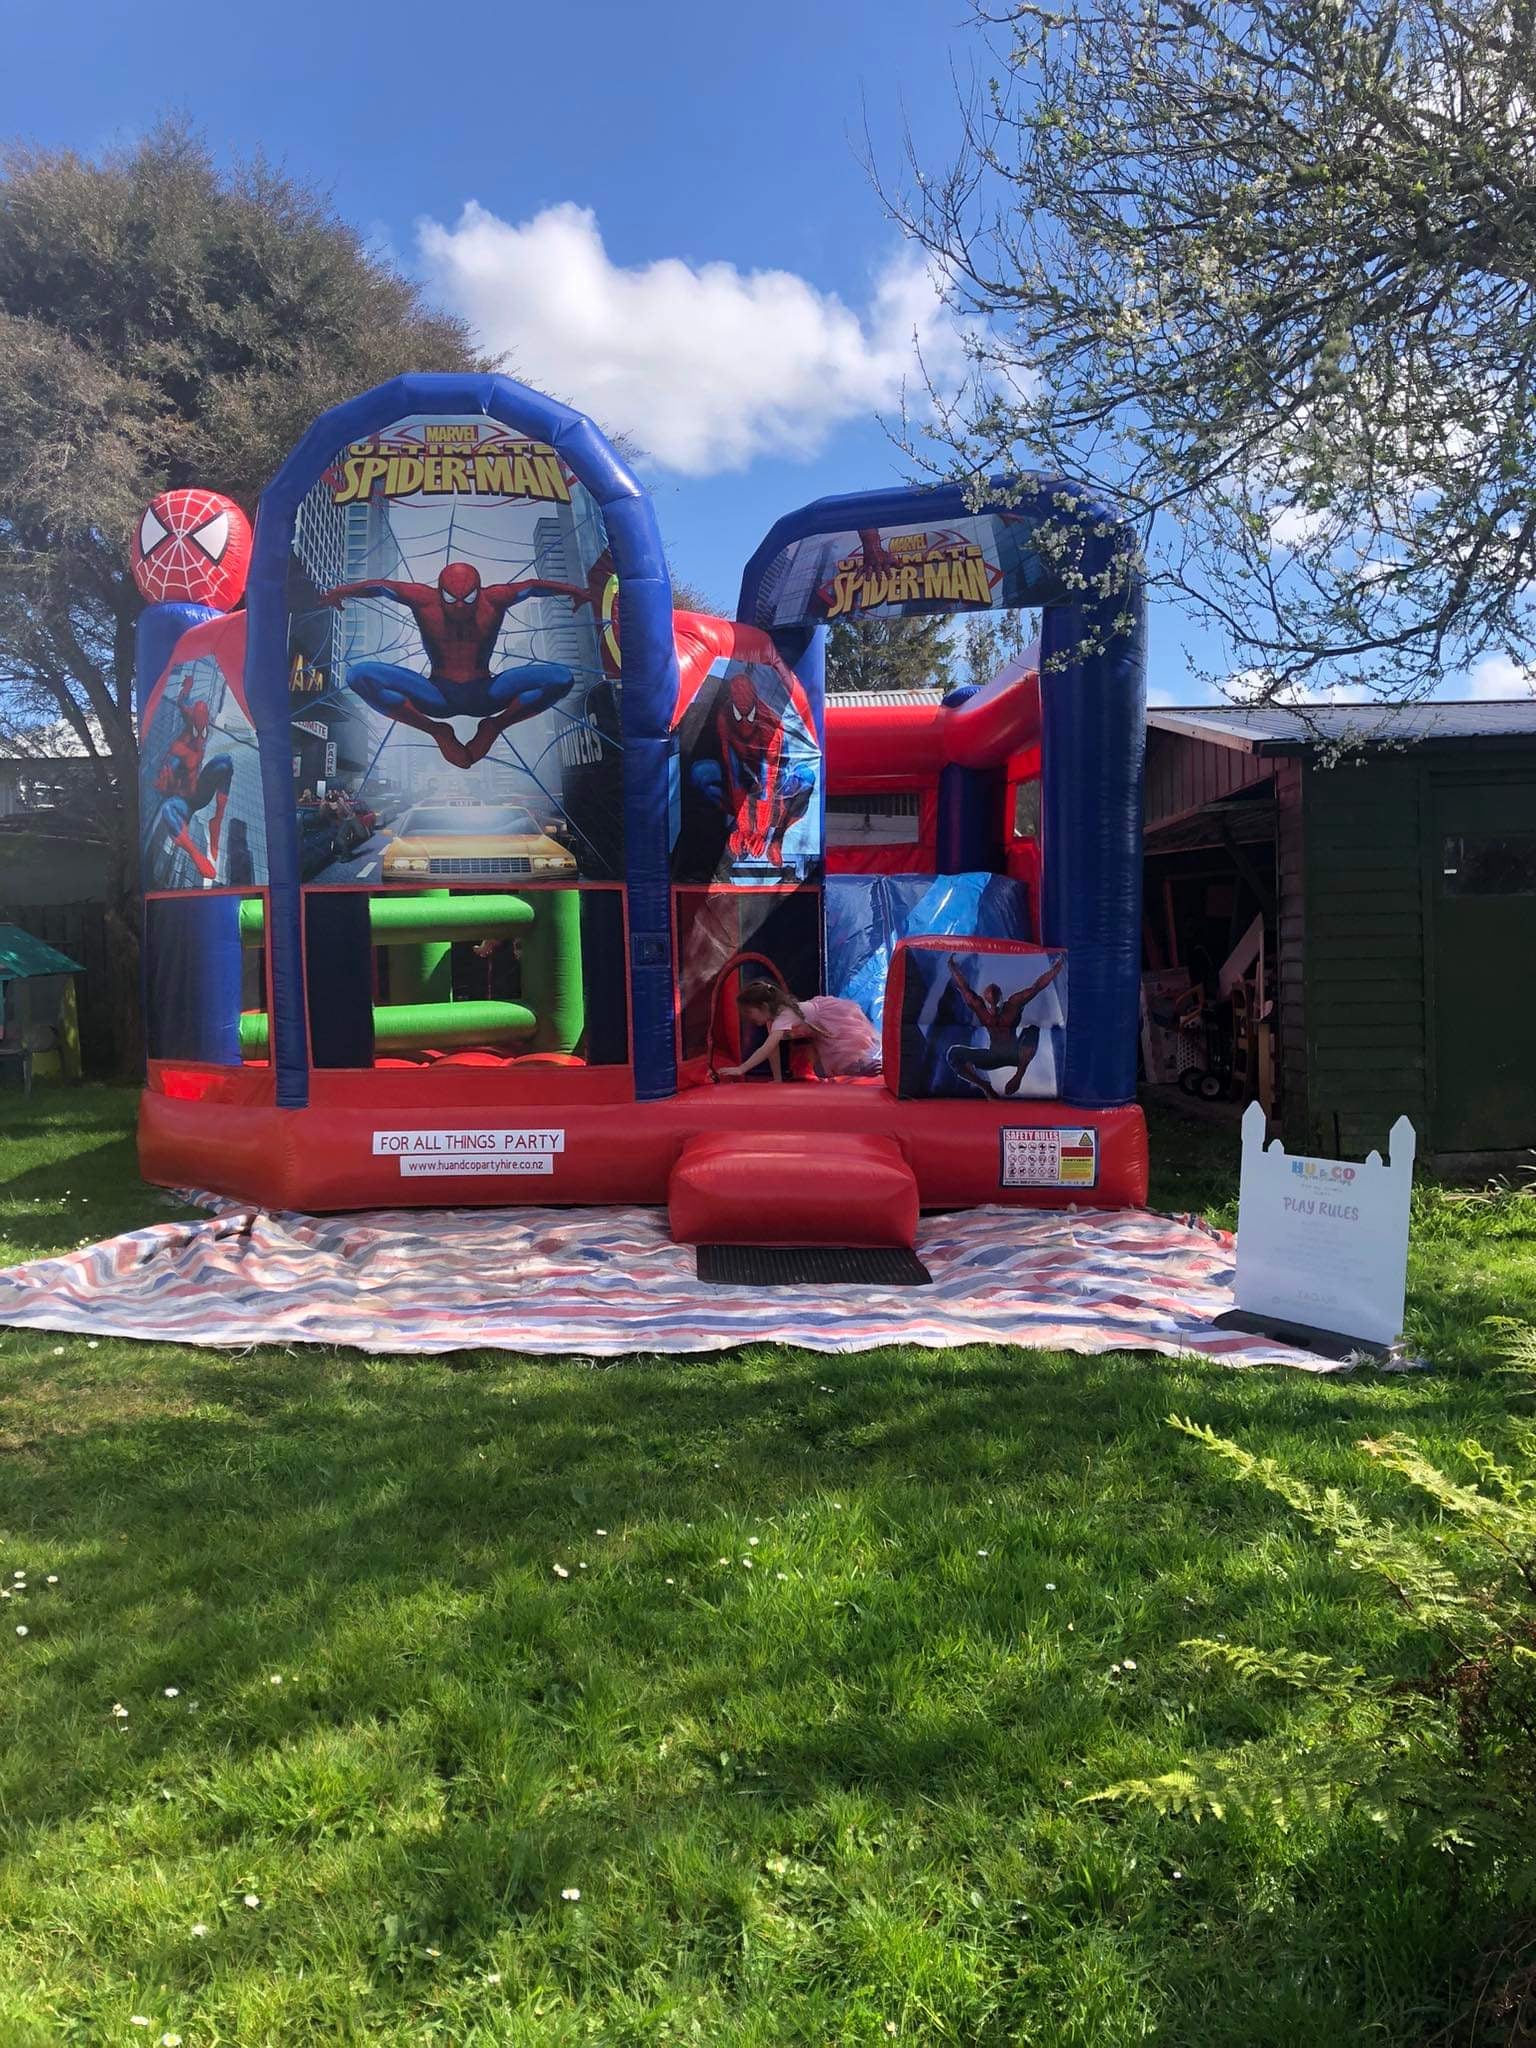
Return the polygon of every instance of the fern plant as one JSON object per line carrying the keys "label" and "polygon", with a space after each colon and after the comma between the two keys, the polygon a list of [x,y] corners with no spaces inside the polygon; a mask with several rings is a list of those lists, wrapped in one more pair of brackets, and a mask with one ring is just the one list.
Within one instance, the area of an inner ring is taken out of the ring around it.
{"label": "fern plant", "polygon": [[1304,1741],[1265,1741],[1152,1778],[1127,1780],[1089,1796],[1100,1801],[1149,1804],[1163,1813],[1200,1817],[1269,1811],[1283,1822],[1299,1814],[1361,1808],[1395,1837],[1426,1839],[1449,1853],[1479,1861],[1515,1858],[1531,1867],[1536,1805],[1536,1430],[1517,1436],[1518,1465],[1502,1463],[1474,1440],[1459,1446],[1474,1478],[1470,1484],[1447,1473],[1402,1435],[1363,1442],[1362,1449],[1424,1493],[1460,1532],[1457,1543],[1371,1516],[1337,1487],[1318,1490],[1268,1457],[1258,1457],[1200,1424],[1174,1416],[1169,1422],[1246,1482],[1265,1488],[1326,1541],[1346,1565],[1370,1577],[1429,1639],[1428,1675],[1404,1681],[1308,1651],[1263,1649],[1196,1637],[1182,1646],[1201,1666],[1222,1668],[1248,1686],[1287,1688],[1318,1700],[1321,1714]]}

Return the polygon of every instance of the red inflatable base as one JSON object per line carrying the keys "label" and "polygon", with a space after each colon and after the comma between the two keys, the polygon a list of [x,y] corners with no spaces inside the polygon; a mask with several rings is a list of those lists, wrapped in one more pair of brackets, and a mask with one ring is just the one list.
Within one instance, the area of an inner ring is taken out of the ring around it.
{"label": "red inflatable base", "polygon": [[919,1211],[918,1184],[898,1145],[891,1137],[860,1133],[799,1133],[776,1130],[748,1134],[738,1131],[697,1136],[686,1142],[669,1178],[668,1203],[671,1234],[680,1243],[772,1246],[913,1247]]}
{"label": "red inflatable base", "polygon": [[144,1178],[159,1185],[199,1187],[271,1207],[313,1212],[413,1206],[665,1203],[672,1169],[688,1140],[711,1134],[799,1134],[814,1159],[817,1137],[861,1133],[893,1139],[916,1179],[920,1201],[927,1209],[1009,1203],[1033,1206],[1141,1206],[1147,1197],[1146,1127],[1138,1106],[1089,1111],[1055,1102],[898,1101],[881,1082],[698,1087],[652,1103],[561,1100],[559,1087],[544,1101],[367,1103],[354,1100],[297,1110],[145,1091],[139,1118],[139,1158]]}

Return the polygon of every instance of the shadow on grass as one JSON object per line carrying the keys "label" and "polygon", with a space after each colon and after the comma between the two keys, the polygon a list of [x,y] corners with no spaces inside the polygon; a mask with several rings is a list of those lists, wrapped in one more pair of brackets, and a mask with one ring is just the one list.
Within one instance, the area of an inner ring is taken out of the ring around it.
{"label": "shadow on grass", "polygon": [[[200,1855],[328,1856],[330,1911],[354,1911],[365,1965],[408,1984],[426,1976],[367,1901],[387,1897],[420,1942],[482,1949],[507,1924],[541,1927],[560,1885],[603,1883],[634,1897],[594,1955],[550,1952],[574,1995],[644,1964],[662,1928],[725,1997],[742,1966],[749,1894],[769,1856],[792,1856],[922,1922],[938,1884],[962,1945],[985,1934],[996,2024],[962,2017],[933,2038],[1003,2041],[1042,2023],[1038,1971],[1003,1991],[1020,1936],[1007,1901],[1027,1894],[1038,1939],[1162,1943],[1156,2004],[1181,2038],[1278,2043],[1316,2001],[1304,1949],[1331,1953],[1339,2040],[1364,2027],[1384,1954],[1348,1932],[1365,1884],[1419,1897],[1420,1970],[1445,1968],[1432,1884],[1345,1830],[1305,1867],[1247,1834],[1202,1839],[1200,1900],[1171,1894],[1163,1864],[1197,1856],[1192,1831],[1084,1812],[1080,1791],[1257,1733],[1270,1709],[1219,1681],[1196,1690],[1176,1648],[1184,1635],[1217,1632],[1395,1660],[1406,1654],[1393,1614],[1162,1424],[1171,1408],[1382,1500],[1404,1496],[1351,1448],[1361,1434],[1400,1426],[1442,1443],[1499,1425],[1486,1391],[1452,1380],[1327,1382],[1146,1358],[887,1351],[839,1360],[758,1350],[602,1372],[491,1356],[408,1364],[307,1351],[226,1359],[118,1344],[89,1358],[26,1332],[0,1350],[8,1414],[6,1526],[35,1625],[0,1778],[11,1855],[75,1860],[106,1825],[115,1855],[170,1853],[132,1803],[165,1786]],[[819,1952],[831,1994],[857,1965],[839,1906]],[[1253,1903],[1254,1865],[1294,1915],[1283,1937]],[[1213,1958],[1248,1984],[1199,2021]],[[1144,1677],[1111,1682],[1108,1664],[1131,1653]]]}
{"label": "shadow on grass", "polygon": [[30,1097],[0,1098],[0,1264],[45,1255],[190,1213],[139,1179],[133,1130],[137,1090],[89,1086],[36,1088]]}
{"label": "shadow on grass", "polygon": [[[989,1486],[1007,1494],[996,1539],[968,1546],[1000,1557],[1022,1526],[1030,1555],[1052,1557],[1094,1639],[1130,1600],[1158,1650],[1188,1631],[1192,1577],[1236,1634],[1270,1589],[1241,1571],[1217,1585],[1212,1564],[1280,1521],[1162,1427],[1169,1409],[1190,1410],[1219,1431],[1402,1503],[1401,1491],[1352,1449],[1361,1434],[1393,1426],[1448,1440],[1500,1422],[1488,1399],[1458,1381],[1328,1382],[1119,1355],[1089,1360],[979,1350],[939,1356],[889,1351],[843,1361],[750,1351],[687,1363],[641,1361],[607,1372],[476,1356],[412,1366],[309,1351],[219,1360],[117,1344],[107,1374],[91,1360],[60,1368],[51,1339],[22,1332],[6,1342],[9,1531],[20,1548],[62,1541],[93,1554],[92,1625],[116,1640],[113,1683],[143,1695],[167,1678],[166,1630],[128,1624],[151,1614],[210,1637],[226,1691],[260,1678],[276,1653],[257,1620],[270,1607],[285,1656],[302,1668],[370,1588],[392,1603],[444,1582],[480,1598],[510,1571],[543,1594],[554,1564],[581,1545],[604,1556],[591,1528],[630,1525],[622,1555],[661,1582],[668,1564],[716,1571],[714,1538],[691,1541],[682,1523],[778,1525],[836,1496],[838,1527],[870,1550],[870,1595],[829,1627],[867,1682],[878,1668],[884,1551],[897,1575],[944,1583],[961,1526],[986,1532]],[[966,1609],[984,1636],[1004,1641],[1043,1606],[1043,1577],[1021,1584],[1012,1565],[964,1582]],[[31,1787],[27,1810],[59,1813],[57,1782]],[[897,1656],[910,1655],[905,1612],[886,1616]]]}
{"label": "shadow on grass", "polygon": [[[768,2040],[843,2038],[853,1986],[916,2000],[925,2039],[1130,2042],[1151,2027],[1202,2045],[1417,2039],[1472,1944],[1445,1871],[1393,1855],[1363,1826],[1287,1838],[1255,1824],[1200,1830],[1080,1807],[1083,1792],[1282,1725],[1289,1709],[1191,1671],[1177,1646],[1194,1633],[1336,1652],[1399,1670],[1422,1654],[1389,1607],[1164,1425],[1176,1410],[1395,1512],[1420,1513],[1400,1484],[1354,1450],[1358,1437],[1404,1428],[1440,1452],[1470,1433],[1499,1448],[1510,1432],[1497,1384],[1442,1377],[1322,1379],[1142,1356],[888,1350],[839,1359],[757,1347],[690,1360],[639,1358],[607,1370],[486,1353],[407,1361],[304,1348],[231,1356],[22,1333],[0,1340],[5,1575],[30,1572],[0,1771],[5,1859],[36,1906],[11,1915],[23,1941],[75,1929],[77,1970],[201,1985],[204,1957],[121,1907],[121,1868],[215,1871],[324,1901],[324,1915],[239,1923],[257,1977],[313,1985],[307,2028],[269,2035],[210,2005],[226,2039],[414,2039],[450,1956],[481,1958],[510,1927],[528,1955],[530,2015],[549,1982],[618,2040],[660,2038],[611,2020],[633,1986],[684,1983],[728,2006],[758,1983]],[[156,1213],[134,1179],[117,1102],[21,1172],[20,1200],[57,1201],[93,1161],[129,1224]],[[363,1981],[371,2002],[354,2036],[340,1986]],[[1203,1130],[1164,1205],[1196,1207],[1188,1188]],[[760,1889],[783,1862],[789,1905],[764,1909]],[[596,1900],[591,1921],[561,1914],[562,1887]],[[564,2039],[530,2016],[511,2038]]]}
{"label": "shadow on grass", "polygon": [[138,1180],[134,1140],[104,1131],[97,1144],[76,1149],[67,1161],[42,1163],[13,1173],[0,1182],[0,1246],[12,1248],[19,1258],[54,1255],[82,1243],[121,1234],[192,1213]]}

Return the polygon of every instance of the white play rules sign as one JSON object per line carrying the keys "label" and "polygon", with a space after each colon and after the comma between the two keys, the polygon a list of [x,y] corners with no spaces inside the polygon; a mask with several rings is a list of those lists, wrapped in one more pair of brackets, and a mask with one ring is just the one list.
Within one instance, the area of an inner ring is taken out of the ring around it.
{"label": "white play rules sign", "polygon": [[1362,1164],[1287,1154],[1278,1139],[1265,1146],[1265,1111],[1254,1101],[1243,1117],[1241,1190],[1234,1293],[1239,1314],[1389,1347],[1402,1333],[1415,1133],[1405,1116],[1390,1131],[1388,1160],[1373,1151]]}

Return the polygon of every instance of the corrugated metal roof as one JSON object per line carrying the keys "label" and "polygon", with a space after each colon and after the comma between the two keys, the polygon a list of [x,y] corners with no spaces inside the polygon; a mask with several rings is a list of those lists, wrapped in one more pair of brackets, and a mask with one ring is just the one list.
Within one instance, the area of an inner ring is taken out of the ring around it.
{"label": "corrugated metal roof", "polygon": [[827,706],[843,709],[863,707],[904,707],[919,706],[936,709],[942,705],[943,693],[935,690],[915,689],[911,690],[828,692],[826,699]]}
{"label": "corrugated metal roof", "polygon": [[1390,707],[1374,702],[1321,704],[1304,709],[1194,706],[1156,707],[1148,712],[1149,724],[1157,729],[1243,746],[1250,751],[1284,750],[1341,741],[1356,745],[1403,745],[1432,741],[1536,737],[1536,697],[1504,700],[1438,701]]}

